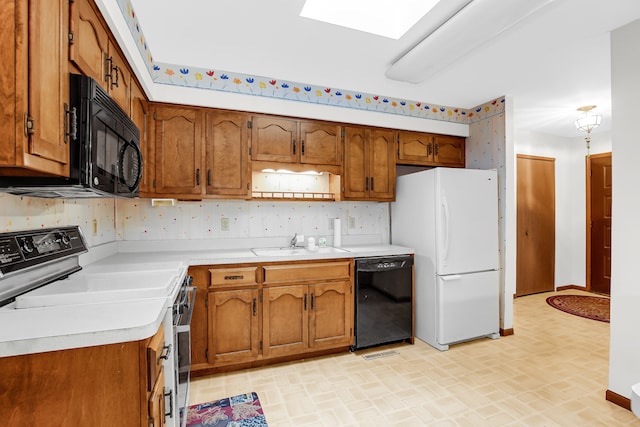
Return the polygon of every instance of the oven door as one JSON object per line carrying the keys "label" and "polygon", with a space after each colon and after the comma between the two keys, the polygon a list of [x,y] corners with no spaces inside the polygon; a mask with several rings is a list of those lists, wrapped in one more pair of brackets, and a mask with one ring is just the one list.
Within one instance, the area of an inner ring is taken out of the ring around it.
{"label": "oven door", "polygon": [[193,286],[187,288],[188,290],[185,296],[185,301],[181,301],[177,303],[177,314],[174,320],[174,342],[176,347],[175,356],[175,367],[177,390],[177,406],[180,417],[180,426],[184,426],[186,422],[186,414],[188,405],[191,357],[191,346],[190,325],[194,307],[197,288]]}

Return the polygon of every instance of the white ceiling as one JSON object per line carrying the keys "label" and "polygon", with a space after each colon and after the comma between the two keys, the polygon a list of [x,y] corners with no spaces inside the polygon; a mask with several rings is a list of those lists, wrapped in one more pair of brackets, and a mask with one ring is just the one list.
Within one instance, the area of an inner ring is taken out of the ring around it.
{"label": "white ceiling", "polygon": [[[201,67],[307,83],[462,108],[471,108],[503,95],[513,99],[515,128],[568,137],[583,136],[573,125],[579,106],[595,104],[603,117],[603,124],[593,134],[609,130],[611,122],[609,32],[640,17],[640,0],[556,0],[422,83],[414,84],[395,81],[385,77],[385,72],[392,63],[436,28],[439,19],[464,4],[465,0],[443,0],[400,39],[395,40],[299,17],[304,0],[183,0],[179,2],[168,0],[131,0],[155,61],[180,65]],[[477,0],[497,3],[515,0]],[[468,34],[470,39],[478,35]]]}

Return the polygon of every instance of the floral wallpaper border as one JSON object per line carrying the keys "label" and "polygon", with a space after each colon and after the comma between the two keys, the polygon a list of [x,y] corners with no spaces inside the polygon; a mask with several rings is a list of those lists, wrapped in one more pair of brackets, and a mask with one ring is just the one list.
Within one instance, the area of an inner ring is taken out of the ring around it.
{"label": "floral wallpaper border", "polygon": [[275,78],[251,75],[220,70],[212,68],[203,68],[157,62],[154,60],[130,0],[116,0],[154,83],[220,91],[288,100],[394,114],[412,117],[467,124],[476,122],[503,113],[505,109],[505,97],[500,97],[470,109],[466,109],[432,104],[427,102],[407,100],[331,87],[291,81],[286,81]]}

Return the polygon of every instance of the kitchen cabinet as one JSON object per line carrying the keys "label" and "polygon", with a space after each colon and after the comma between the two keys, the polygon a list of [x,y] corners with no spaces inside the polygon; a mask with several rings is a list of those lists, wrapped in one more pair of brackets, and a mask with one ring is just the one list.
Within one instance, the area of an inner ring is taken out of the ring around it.
{"label": "kitchen cabinet", "polygon": [[349,281],[344,282],[270,287],[264,288],[263,307],[264,312],[263,337],[263,355],[268,356],[281,356],[300,353],[308,350],[350,345],[352,340],[352,324],[351,295],[352,287]]}
{"label": "kitchen cabinet", "polygon": [[367,200],[392,201],[395,196],[395,168],[394,131],[385,129],[370,128],[355,126],[345,126],[345,154],[343,172],[343,195],[346,200]]}
{"label": "kitchen cabinet", "polygon": [[153,153],[153,163],[149,164],[149,174],[155,177],[155,186],[151,185],[151,194],[188,199],[200,199],[206,197],[245,198],[250,198],[250,179],[248,125],[248,115],[241,113],[157,104],[151,104],[153,122],[149,152]]}
{"label": "kitchen cabinet", "polygon": [[200,196],[202,192],[201,179],[203,140],[203,114],[201,110],[196,108],[183,107],[154,104],[151,109],[153,120],[151,131],[155,153],[154,170],[155,182],[154,189],[156,194],[185,196],[194,195]]}
{"label": "kitchen cabinet", "polygon": [[258,288],[259,278],[259,267],[254,265],[210,269],[210,282],[208,303],[209,335],[209,343],[207,355],[209,363],[216,365],[243,362],[254,360],[258,356],[260,343],[259,330],[259,292]]}
{"label": "kitchen cabinet", "polygon": [[[227,370],[273,362],[286,359],[307,357],[315,353],[338,351],[349,347],[353,340],[353,259],[348,259],[334,260],[298,261],[191,267],[189,273],[194,279],[194,284],[200,288],[208,287],[207,300],[202,304],[196,303],[192,320],[192,372],[197,375],[221,370]],[[206,349],[202,344],[206,334],[207,341]],[[206,328],[202,328],[202,322],[208,323]]]}
{"label": "kitchen cabinet", "polygon": [[432,166],[464,167],[465,142],[464,138],[451,136],[430,134],[421,132],[399,131],[397,135],[397,164],[407,165]]}
{"label": "kitchen cabinet", "polygon": [[69,85],[67,43],[69,23],[69,0],[55,0],[44,2],[29,0],[1,0],[0,17],[3,24],[0,33],[0,42],[4,48],[0,54],[0,96],[3,101],[1,107],[0,133],[3,137],[0,143],[0,175],[48,175],[69,176],[69,153],[67,131],[67,110],[69,101]]}
{"label": "kitchen cabinet", "polygon": [[248,124],[249,115],[237,112],[211,110],[206,113],[206,131],[205,135],[206,147],[205,167],[206,173],[205,191],[207,195],[214,195],[229,198],[250,198],[250,174]]}
{"label": "kitchen cabinet", "polygon": [[161,326],[154,336],[143,340],[0,358],[0,369],[3,373],[3,384],[0,390],[0,401],[14,403],[0,405],[0,417],[5,425],[14,426],[51,425],[67,427],[86,426],[104,427],[121,426],[154,426],[159,427],[164,425],[164,370],[158,358],[164,354],[164,332]]}
{"label": "kitchen cabinet", "polygon": [[131,107],[132,74],[122,54],[110,35],[108,29],[92,0],[76,0],[71,2],[71,12],[69,38],[69,59],[80,71],[96,80],[124,110],[128,115]]}
{"label": "kitchen cabinet", "polygon": [[342,126],[336,123],[299,120],[280,117],[254,115],[251,120],[252,134],[252,160],[256,161],[306,165],[340,166],[342,162]]}
{"label": "kitchen cabinet", "polygon": [[140,132],[140,147],[142,152],[143,164],[143,175],[140,184],[140,192],[143,195],[152,191],[152,187],[153,177],[150,172],[154,170],[153,165],[153,158],[154,152],[153,147],[149,144],[149,140],[147,135],[149,112],[148,100],[139,85],[134,79],[131,88],[131,111],[130,115],[132,120],[136,125]]}

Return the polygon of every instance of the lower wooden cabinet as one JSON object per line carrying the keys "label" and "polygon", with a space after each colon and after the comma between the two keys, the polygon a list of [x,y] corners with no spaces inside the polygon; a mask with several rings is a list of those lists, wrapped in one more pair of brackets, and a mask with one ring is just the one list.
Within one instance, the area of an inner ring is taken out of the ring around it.
{"label": "lower wooden cabinet", "polygon": [[353,259],[348,259],[334,260],[299,261],[192,267],[188,273],[194,277],[194,284],[206,291],[206,300],[201,304],[196,304],[192,321],[192,373],[211,372],[219,368],[227,370],[282,360],[306,357],[311,354],[349,348],[353,341]]}
{"label": "lower wooden cabinet", "polygon": [[164,333],[161,327],[153,337],[144,340],[0,358],[0,370],[3,376],[0,387],[0,418],[4,426],[56,426],[71,427],[84,426],[101,427],[128,426],[161,427],[165,425],[164,386],[164,369],[159,358],[164,348]]}

